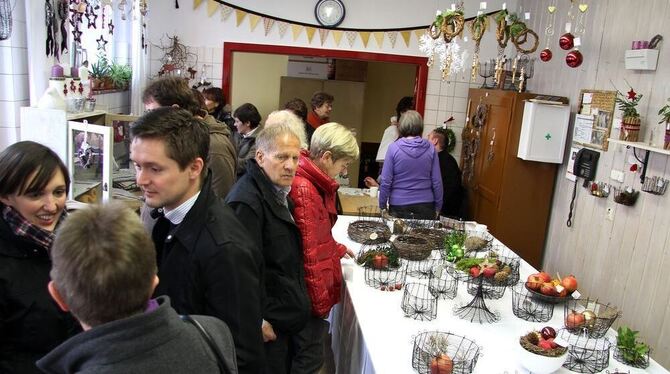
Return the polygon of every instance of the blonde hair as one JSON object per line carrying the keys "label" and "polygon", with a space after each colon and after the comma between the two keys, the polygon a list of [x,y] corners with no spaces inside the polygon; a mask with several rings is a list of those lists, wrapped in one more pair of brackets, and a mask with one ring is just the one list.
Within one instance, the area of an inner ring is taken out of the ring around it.
{"label": "blonde hair", "polygon": [[310,156],[313,160],[329,150],[333,155],[333,160],[343,159],[341,158],[357,159],[359,155],[359,148],[355,137],[349,129],[339,123],[331,122],[320,126],[316,129],[312,136],[310,147]]}
{"label": "blonde hair", "polygon": [[269,127],[277,125],[284,125],[289,127],[299,139],[302,149],[307,149],[309,145],[307,142],[307,137],[304,123],[296,114],[289,110],[278,110],[269,114],[265,123],[265,127]]}

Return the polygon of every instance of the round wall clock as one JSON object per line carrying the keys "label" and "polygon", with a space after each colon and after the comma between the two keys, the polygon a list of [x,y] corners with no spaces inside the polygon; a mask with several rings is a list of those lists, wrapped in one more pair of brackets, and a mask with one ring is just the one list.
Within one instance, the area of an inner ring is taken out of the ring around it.
{"label": "round wall clock", "polygon": [[319,0],[315,7],[315,16],[319,24],[323,26],[330,27],[335,27],[339,25],[343,20],[345,16],[345,9],[344,5],[341,0]]}

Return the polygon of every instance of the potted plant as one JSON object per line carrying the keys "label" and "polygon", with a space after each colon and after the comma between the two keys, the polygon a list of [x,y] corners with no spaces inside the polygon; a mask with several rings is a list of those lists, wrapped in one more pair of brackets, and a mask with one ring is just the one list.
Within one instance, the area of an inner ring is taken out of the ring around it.
{"label": "potted plant", "polygon": [[665,132],[664,145],[664,149],[669,150],[670,148],[670,97],[667,104],[660,109],[658,113],[661,117],[659,124],[665,123]]}
{"label": "potted plant", "polygon": [[623,116],[621,125],[621,129],[619,139],[633,142],[637,142],[639,134],[641,122],[640,115],[636,108],[643,96],[636,93],[632,86],[625,97],[621,92],[617,90],[616,101],[620,110],[623,112]]}
{"label": "potted plant", "polygon": [[113,62],[109,69],[109,75],[114,87],[118,89],[124,90],[128,89],[129,84],[132,77],[132,71],[130,66],[126,64],[120,64]]}
{"label": "potted plant", "polygon": [[108,75],[109,71],[109,67],[107,57],[103,54],[98,54],[98,58],[97,62],[91,65],[90,73],[89,75],[91,82],[91,90],[99,90],[104,89],[104,83],[103,85],[104,78]]}
{"label": "potted plant", "polygon": [[625,364],[638,368],[646,368],[649,364],[649,357],[650,349],[648,345],[637,340],[638,331],[632,330],[626,326],[618,327],[617,334],[617,348],[614,355],[615,359]]}

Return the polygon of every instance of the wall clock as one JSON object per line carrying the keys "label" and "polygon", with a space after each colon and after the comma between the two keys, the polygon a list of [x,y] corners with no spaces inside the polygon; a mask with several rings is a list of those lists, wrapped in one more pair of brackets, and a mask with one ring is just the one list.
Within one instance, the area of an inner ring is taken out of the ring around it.
{"label": "wall clock", "polygon": [[345,16],[345,9],[344,5],[341,0],[319,0],[315,7],[315,16],[319,24],[323,26],[330,27],[335,27],[339,25],[343,20]]}

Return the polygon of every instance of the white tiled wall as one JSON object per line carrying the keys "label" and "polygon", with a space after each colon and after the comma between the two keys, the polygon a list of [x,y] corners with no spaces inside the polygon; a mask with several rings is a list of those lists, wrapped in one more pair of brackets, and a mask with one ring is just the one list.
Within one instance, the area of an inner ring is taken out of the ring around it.
{"label": "white tiled wall", "polygon": [[18,140],[19,116],[19,108],[29,104],[27,46],[26,39],[25,0],[16,0],[16,5],[12,14],[13,20],[12,33],[9,39],[0,42],[0,151]]}

